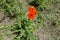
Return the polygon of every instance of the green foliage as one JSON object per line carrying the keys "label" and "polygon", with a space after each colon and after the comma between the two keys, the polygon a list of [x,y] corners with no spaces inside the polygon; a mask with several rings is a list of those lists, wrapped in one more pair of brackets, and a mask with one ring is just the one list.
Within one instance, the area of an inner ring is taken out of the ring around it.
{"label": "green foliage", "polygon": [[33,22],[38,26],[36,27],[40,27],[38,28],[42,27],[45,19],[44,13],[43,12],[39,12],[39,14],[37,16],[36,20]]}
{"label": "green foliage", "polygon": [[43,11],[43,9],[45,9],[47,5],[48,4],[46,0],[34,0],[32,1],[33,0],[29,1],[29,4],[36,7],[38,9],[36,10]]}
{"label": "green foliage", "polygon": [[43,9],[46,9],[47,4],[48,4],[46,0],[36,0],[36,3],[40,5],[36,8],[40,11],[43,11]]}
{"label": "green foliage", "polygon": [[0,40],[3,40],[2,35],[0,35]]}
{"label": "green foliage", "polygon": [[[20,9],[21,8],[19,8],[21,4],[19,0],[18,1],[16,0],[0,0],[0,8],[2,9],[0,9],[2,12],[3,10],[5,14],[8,14],[8,16],[13,17],[15,17],[18,13]],[[18,4],[17,5],[17,3],[18,3]],[[18,8],[18,6],[19,6],[19,7]]]}
{"label": "green foliage", "polygon": [[[11,17],[15,16],[16,18],[16,22],[10,26],[4,26],[3,29],[6,30],[11,30],[12,31],[12,35],[15,34],[17,36],[13,39],[16,40],[39,40],[36,36],[35,38],[34,32],[37,30],[34,28],[42,26],[44,19],[44,15],[42,11],[40,13],[40,9],[38,14],[36,20],[32,21],[28,19],[27,14],[27,12],[24,12],[23,7],[22,9],[22,5],[19,0],[0,0],[0,7],[3,12],[4,10],[5,15],[6,13]],[[37,9],[45,7],[45,0],[33,0],[39,5],[36,7]]]}
{"label": "green foliage", "polygon": [[[14,28],[12,30],[14,35],[15,34],[18,35],[14,38],[17,40],[36,40],[36,36],[35,38],[33,34],[34,33],[34,29],[35,27],[33,21],[31,21],[27,18],[26,13],[22,10],[24,9],[20,10],[20,12],[17,18],[17,20],[15,24],[11,26]],[[24,16],[24,17],[23,18],[23,16]]]}
{"label": "green foliage", "polygon": [[27,16],[27,15],[26,11],[25,13],[22,7],[22,5],[19,0],[0,0],[0,7],[3,11],[4,9],[4,13],[5,12],[10,16],[17,15],[16,20],[16,22],[10,26],[4,26],[3,29],[6,30],[11,30],[12,31],[12,35],[15,34],[17,36],[13,39],[15,40],[38,40],[38,38],[36,39],[36,38],[33,33],[34,33],[35,29],[35,25],[34,27],[35,23],[34,25],[33,21],[29,20]]}

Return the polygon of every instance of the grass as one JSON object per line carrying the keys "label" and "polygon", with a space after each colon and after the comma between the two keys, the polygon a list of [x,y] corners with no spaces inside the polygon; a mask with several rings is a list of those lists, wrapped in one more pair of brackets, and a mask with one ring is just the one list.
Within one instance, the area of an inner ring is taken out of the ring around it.
{"label": "grass", "polygon": [[3,40],[2,35],[0,35],[0,40]]}
{"label": "grass", "polygon": [[[20,3],[20,0],[0,0],[0,7],[1,9],[0,10],[3,11],[4,13],[7,14],[8,17],[12,18],[13,17],[13,18],[16,18],[16,22],[13,24],[9,26],[9,25],[7,25],[3,27],[4,30],[11,30],[13,36],[14,33],[16,36],[13,38],[13,40],[40,40],[37,37],[35,37],[34,32],[37,30],[35,28],[38,26],[38,27],[41,27],[42,26],[43,22],[45,19],[44,19],[44,15],[42,11],[39,11],[39,8],[40,8],[40,10],[41,10],[41,8],[47,7],[45,6],[44,2],[45,3],[45,0],[43,0],[43,1],[41,0],[40,1],[38,0],[38,1],[36,1],[37,4],[40,4],[36,7],[39,12],[39,14],[38,14],[37,18],[34,21],[29,20],[27,16],[27,12],[24,12],[23,8],[22,8],[22,3]],[[2,40],[2,38],[0,38]],[[41,2],[42,1],[42,2]],[[41,4],[40,3],[41,3]]]}

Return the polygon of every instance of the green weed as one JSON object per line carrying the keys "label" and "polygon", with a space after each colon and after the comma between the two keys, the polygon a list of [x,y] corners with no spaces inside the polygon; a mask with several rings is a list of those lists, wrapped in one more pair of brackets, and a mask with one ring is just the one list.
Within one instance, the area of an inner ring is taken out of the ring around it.
{"label": "green weed", "polygon": [[3,40],[2,35],[0,35],[0,40]]}
{"label": "green weed", "polygon": [[[14,33],[15,35],[17,36],[12,39],[17,40],[39,40],[36,36],[35,38],[34,32],[37,30],[34,28],[38,27],[42,26],[42,25],[44,21],[44,15],[42,11],[40,12],[39,10],[39,13],[36,19],[37,20],[32,21],[28,19],[27,14],[27,12],[24,12],[23,8],[22,7],[22,3],[21,5],[20,0],[0,0],[0,7],[2,11],[6,14],[7,13],[9,17],[15,17],[16,18],[16,22],[10,26],[4,26],[3,29],[6,30],[11,30],[13,36]],[[35,0],[38,5],[36,8],[39,9],[39,6],[41,8],[45,7],[45,1],[43,0]],[[40,10],[41,10],[41,9],[40,8]]]}

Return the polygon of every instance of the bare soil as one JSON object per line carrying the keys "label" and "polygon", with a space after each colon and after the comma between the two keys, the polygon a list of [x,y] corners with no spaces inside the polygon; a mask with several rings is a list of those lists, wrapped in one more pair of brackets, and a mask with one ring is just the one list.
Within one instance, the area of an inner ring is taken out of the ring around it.
{"label": "bare soil", "polygon": [[[39,30],[36,34],[40,39],[41,40],[60,40],[60,23],[59,25],[60,21],[60,0],[51,0],[51,1],[48,5],[46,10],[44,10],[46,20],[45,21],[43,25],[43,27],[39,28]],[[58,24],[58,22],[59,22],[59,23]]]}

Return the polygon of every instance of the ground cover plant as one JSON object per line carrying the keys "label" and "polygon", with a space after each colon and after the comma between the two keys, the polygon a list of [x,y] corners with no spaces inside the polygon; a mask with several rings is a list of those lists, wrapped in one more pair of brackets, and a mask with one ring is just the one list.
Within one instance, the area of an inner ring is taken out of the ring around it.
{"label": "ground cover plant", "polygon": [[[38,14],[34,20],[30,20],[27,15],[28,13],[23,10],[23,8],[22,4],[20,0],[0,0],[0,11],[4,12],[5,16],[6,14],[8,18],[9,16],[10,20],[12,18],[16,18],[16,20],[13,24],[9,26],[10,25],[4,25],[2,29],[6,31],[9,30],[11,31],[11,35],[10,33],[6,33],[9,35],[7,36],[16,35],[15,38],[14,36],[12,40],[40,40],[37,36],[36,38],[34,34],[37,29],[35,28],[38,28],[42,26],[44,19],[45,21],[44,14],[42,11],[44,10],[42,9],[46,7],[45,4],[45,0],[40,0],[36,1],[36,0],[29,2],[30,6],[33,6],[35,7],[38,12]],[[37,6],[33,5],[35,4],[32,5],[31,2],[34,3],[35,2]],[[1,40],[3,39],[1,38],[0,38]]]}

